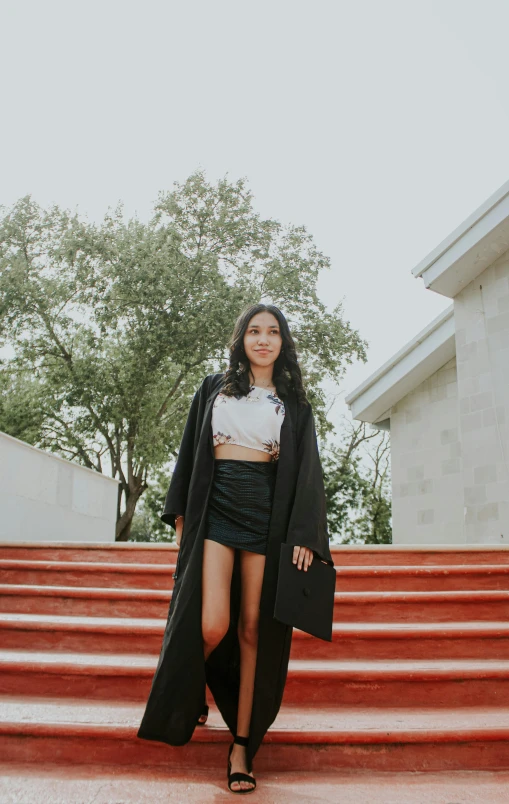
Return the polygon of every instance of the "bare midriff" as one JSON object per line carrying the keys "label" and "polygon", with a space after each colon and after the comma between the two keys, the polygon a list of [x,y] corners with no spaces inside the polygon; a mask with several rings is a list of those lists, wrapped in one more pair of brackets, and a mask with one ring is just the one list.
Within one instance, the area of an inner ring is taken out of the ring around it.
{"label": "bare midriff", "polygon": [[214,447],[214,455],[215,459],[229,459],[255,461],[272,461],[272,456],[259,450],[238,445],[228,444],[222,444]]}

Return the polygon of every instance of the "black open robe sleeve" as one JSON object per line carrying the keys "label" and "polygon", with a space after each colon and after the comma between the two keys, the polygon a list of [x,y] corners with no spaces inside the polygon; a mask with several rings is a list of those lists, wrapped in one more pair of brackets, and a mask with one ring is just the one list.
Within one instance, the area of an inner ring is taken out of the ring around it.
{"label": "black open robe sleeve", "polygon": [[310,403],[299,408],[297,419],[297,478],[295,494],[288,527],[286,542],[293,545],[303,546],[312,550],[317,557],[333,566],[333,562],[330,551],[326,511],[326,501],[322,466],[320,460],[314,418]]}
{"label": "black open robe sleeve", "polygon": [[189,487],[194,461],[195,454],[206,395],[206,384],[209,377],[206,377],[196,392],[192,400],[181,442],[176,463],[165,500],[164,509],[160,517],[163,522],[175,528],[175,516],[185,514]]}

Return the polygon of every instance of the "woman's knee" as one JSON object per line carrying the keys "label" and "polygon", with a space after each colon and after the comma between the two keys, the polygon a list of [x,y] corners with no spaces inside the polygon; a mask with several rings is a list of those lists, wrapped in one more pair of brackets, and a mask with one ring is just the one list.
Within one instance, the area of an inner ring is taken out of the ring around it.
{"label": "woman's knee", "polygon": [[250,618],[247,620],[241,620],[239,622],[238,632],[239,640],[244,644],[251,647],[256,647],[258,642],[258,634],[259,630],[258,625],[258,619]]}
{"label": "woman's knee", "polygon": [[219,619],[207,620],[207,619],[202,622],[202,631],[203,641],[209,646],[216,647],[221,641],[227,633],[229,623],[225,620]]}

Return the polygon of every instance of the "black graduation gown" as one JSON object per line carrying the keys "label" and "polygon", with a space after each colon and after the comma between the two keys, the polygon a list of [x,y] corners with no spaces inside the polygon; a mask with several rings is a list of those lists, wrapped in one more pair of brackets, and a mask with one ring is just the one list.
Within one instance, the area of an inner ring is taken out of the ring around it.
{"label": "black graduation gown", "polygon": [[[240,677],[240,653],[237,632],[240,597],[240,569],[237,550],[233,570],[231,592],[231,622],[227,633],[205,663],[201,628],[202,580],[202,561],[208,500],[214,472],[214,452],[211,423],[213,403],[223,384],[225,374],[211,374],[205,378],[193,398],[161,519],[174,527],[176,514],[185,514],[184,527],[177,561],[174,587],[160,654],[143,717],[137,735],[141,739],[155,740],[178,746],[187,743],[191,738],[201,713],[207,684],[231,733],[235,735]],[[308,547],[321,559],[332,565],[327,526],[324,484],[311,405],[299,405],[292,391],[283,397],[285,412],[280,434],[280,447],[260,605],[258,646],[247,760],[251,761],[279,710],[286,680],[293,628],[273,618],[277,582],[281,542]]]}

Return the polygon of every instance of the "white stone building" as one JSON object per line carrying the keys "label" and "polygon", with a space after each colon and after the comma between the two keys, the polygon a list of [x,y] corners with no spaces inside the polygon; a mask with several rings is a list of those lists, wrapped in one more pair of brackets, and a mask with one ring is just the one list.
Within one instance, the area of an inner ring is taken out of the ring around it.
{"label": "white stone building", "polygon": [[509,544],[509,185],[508,181],[442,242],[411,272],[424,280],[424,286],[453,300],[450,306],[346,398],[354,418],[391,431],[393,543]]}

